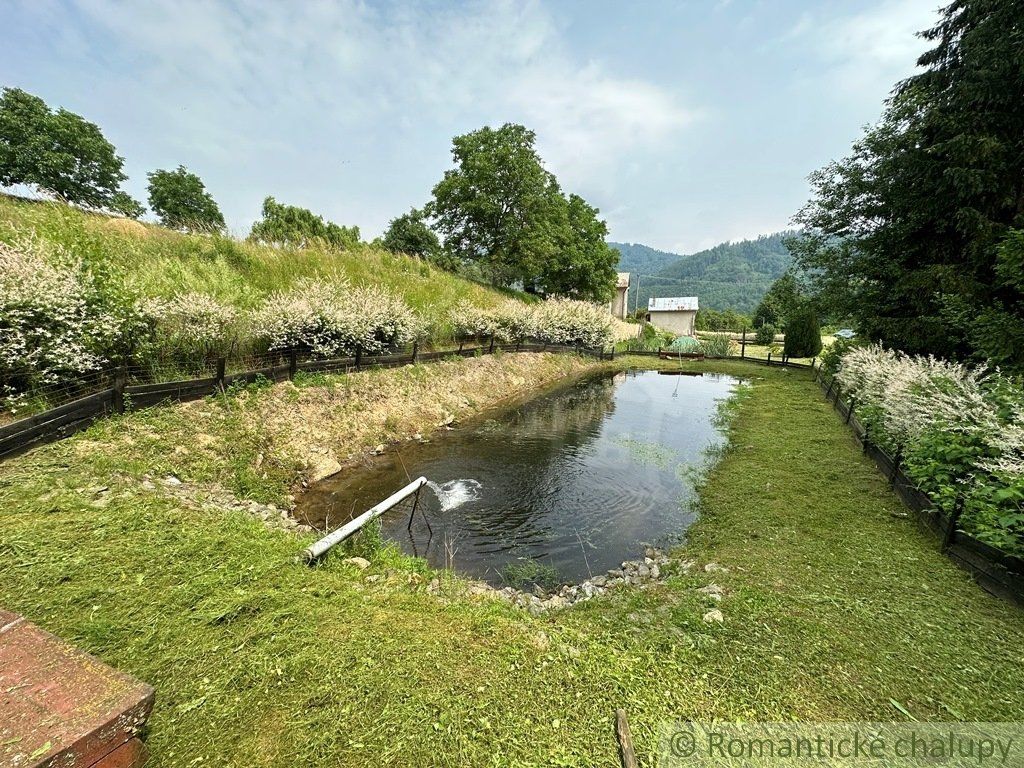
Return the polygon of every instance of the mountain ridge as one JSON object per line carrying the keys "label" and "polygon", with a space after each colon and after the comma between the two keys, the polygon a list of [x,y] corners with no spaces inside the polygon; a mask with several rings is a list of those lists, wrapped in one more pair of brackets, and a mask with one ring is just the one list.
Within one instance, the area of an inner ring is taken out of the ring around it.
{"label": "mountain ridge", "polygon": [[630,307],[645,306],[650,297],[683,296],[697,295],[702,307],[717,310],[731,309],[751,314],[771,284],[791,267],[793,260],[783,241],[800,233],[795,230],[784,230],[750,239],[724,242],[710,248],[690,254],[678,254],[653,248],[640,243],[608,243],[620,253],[619,271],[631,272]]}

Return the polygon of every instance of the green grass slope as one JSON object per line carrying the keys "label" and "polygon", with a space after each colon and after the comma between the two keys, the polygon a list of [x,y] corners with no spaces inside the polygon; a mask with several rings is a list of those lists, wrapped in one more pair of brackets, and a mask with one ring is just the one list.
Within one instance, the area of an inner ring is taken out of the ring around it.
{"label": "green grass slope", "polygon": [[38,237],[62,246],[94,269],[115,270],[124,280],[127,288],[140,296],[165,296],[192,291],[206,292],[241,308],[251,308],[270,292],[287,288],[301,278],[348,279],[355,285],[381,285],[393,291],[427,319],[437,339],[448,335],[447,310],[464,300],[482,306],[493,306],[504,298],[502,293],[459,277],[418,260],[366,246],[345,253],[321,248],[275,248],[257,245],[225,236],[183,234],[160,226],[85,212],[59,203],[38,202],[0,195],[0,242],[15,243],[27,237]]}

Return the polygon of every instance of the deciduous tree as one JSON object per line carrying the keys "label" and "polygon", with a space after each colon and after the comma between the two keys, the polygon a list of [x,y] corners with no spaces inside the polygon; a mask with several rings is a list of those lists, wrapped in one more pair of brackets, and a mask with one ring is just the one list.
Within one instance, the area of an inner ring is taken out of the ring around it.
{"label": "deciduous tree", "polygon": [[181,165],[175,171],[156,170],[148,174],[149,183],[148,198],[150,207],[164,225],[176,229],[191,231],[222,231],[225,225],[221,211],[211,195],[207,192],[201,179]]}
{"label": "deciduous tree", "polygon": [[97,208],[110,208],[120,185],[127,177],[122,171],[124,161],[96,125],[65,109],[52,110],[38,97],[16,88],[5,88],[0,99],[0,185],[26,184],[56,193],[69,202]]}

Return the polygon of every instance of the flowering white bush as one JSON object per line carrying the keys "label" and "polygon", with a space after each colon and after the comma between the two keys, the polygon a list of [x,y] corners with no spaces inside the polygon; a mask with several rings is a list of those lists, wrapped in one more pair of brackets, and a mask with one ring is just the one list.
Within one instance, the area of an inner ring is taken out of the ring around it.
{"label": "flowering white bush", "polygon": [[508,342],[517,341],[537,336],[537,315],[535,307],[516,300],[507,300],[492,311],[492,331],[500,340]]}
{"label": "flowering white bush", "polygon": [[973,368],[928,357],[912,357],[877,346],[851,348],[841,359],[837,380],[854,404],[858,416],[874,442],[899,450],[904,458],[904,471],[947,514],[962,501],[961,525],[982,540],[1016,555],[1024,555],[1024,395],[1015,383],[986,368]]}
{"label": "flowering white bush", "polygon": [[35,239],[23,241],[14,246],[0,243],[0,383],[20,388],[41,384],[50,384],[100,368],[107,362],[106,352],[118,341],[121,332],[121,319],[117,313],[105,307],[93,276],[81,262],[60,249]]}
{"label": "flowering white bush", "polygon": [[359,347],[366,354],[377,354],[412,341],[423,333],[424,326],[406,304],[382,289],[374,288],[351,289],[346,281],[339,279],[317,281],[302,279],[290,291],[272,294],[254,314],[252,322],[254,336],[267,342],[269,350],[302,349],[318,357],[354,354]]}
{"label": "flowering white bush", "polygon": [[971,369],[961,364],[948,362],[931,357],[910,356],[876,346],[852,348],[842,359],[837,378],[846,393],[852,396],[871,422],[883,431],[877,438],[886,437],[895,445],[906,445],[935,428],[950,429],[987,438],[996,436],[1002,429],[1003,425],[998,413],[998,404],[992,401],[989,373],[983,368]]}
{"label": "flowering white bush", "polygon": [[207,294],[199,293],[183,293],[170,298],[151,298],[140,302],[140,311],[154,323],[158,344],[161,348],[184,354],[199,354],[205,356],[228,353],[239,335],[239,317],[236,309]]}
{"label": "flowering white bush", "polygon": [[467,302],[462,302],[450,311],[449,318],[457,338],[490,336],[494,331],[495,325],[494,310],[482,308]]}
{"label": "flowering white bush", "polygon": [[608,343],[611,338],[612,318],[606,307],[577,300],[554,298],[537,305],[533,312],[535,338],[549,343],[571,345],[581,345],[585,347],[602,347]]}

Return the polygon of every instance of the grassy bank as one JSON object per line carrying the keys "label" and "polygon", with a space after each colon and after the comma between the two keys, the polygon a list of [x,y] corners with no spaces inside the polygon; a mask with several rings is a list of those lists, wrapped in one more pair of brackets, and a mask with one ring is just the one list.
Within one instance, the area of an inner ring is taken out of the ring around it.
{"label": "grassy bank", "polygon": [[0,194],[0,242],[15,243],[26,237],[37,237],[66,249],[96,271],[114,270],[131,293],[149,297],[168,297],[178,293],[203,292],[242,309],[256,306],[269,292],[286,289],[302,278],[335,279],[342,276],[356,286],[385,287],[400,297],[430,323],[436,336],[451,335],[446,313],[463,300],[482,306],[495,306],[504,296],[500,293],[419,261],[366,246],[343,252],[314,248],[268,248],[225,236],[187,235],[152,224],[88,213],[62,204],[29,201]]}
{"label": "grassy bank", "polygon": [[[649,763],[656,724],[674,718],[861,720],[924,719],[1015,720],[1024,717],[1024,620],[1020,611],[984,594],[938,552],[932,539],[918,532],[806,373],[727,361],[702,366],[747,377],[753,385],[732,416],[731,447],[704,483],[699,521],[683,554],[698,563],[659,587],[610,595],[561,613],[532,618],[503,603],[460,595],[457,580],[446,580],[442,597],[427,594],[428,576],[419,564],[383,550],[362,573],[333,556],[313,571],[291,561],[305,539],[267,529],[245,513],[196,510],[140,487],[141,474],[177,470],[190,482],[216,482],[269,497],[281,496],[301,474],[293,464],[266,470],[270,448],[252,436],[266,435],[256,404],[284,404],[291,390],[246,393],[227,403],[156,409],[102,424],[84,434],[0,466],[0,603],[155,685],[158,700],[148,739],[155,765],[612,765],[616,761],[611,712],[620,706],[628,710],[639,752]],[[723,625],[708,625],[700,617],[716,603],[695,590],[714,581],[724,588]],[[201,427],[220,447],[197,459],[196,415],[227,412]],[[370,433],[345,443],[355,427],[338,422],[330,435],[335,451],[369,445]],[[316,401],[334,381],[318,380],[295,390]],[[391,376],[413,376],[414,369],[378,373],[378,392]],[[435,419],[430,415],[391,425],[398,432]],[[316,414],[349,407],[341,397]],[[703,571],[709,561],[726,566],[728,573]]]}

